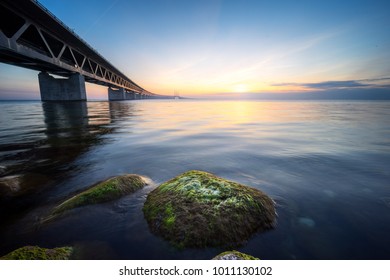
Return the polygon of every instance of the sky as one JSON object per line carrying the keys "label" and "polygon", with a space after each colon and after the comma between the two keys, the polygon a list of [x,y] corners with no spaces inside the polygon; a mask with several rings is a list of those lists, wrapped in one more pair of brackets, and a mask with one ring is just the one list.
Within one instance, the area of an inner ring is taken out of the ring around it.
{"label": "sky", "polygon": [[[390,96],[390,0],[307,1],[259,0],[199,0],[195,1],[185,0],[70,0],[64,1],[40,0],[40,2],[126,75],[147,90],[155,93],[172,95],[176,91],[180,96],[197,97],[269,97],[292,96],[298,94],[318,93],[318,96],[361,96]],[[39,99],[38,72],[0,63],[0,98],[14,97]],[[87,89],[87,98],[106,98],[108,89],[88,84]]]}

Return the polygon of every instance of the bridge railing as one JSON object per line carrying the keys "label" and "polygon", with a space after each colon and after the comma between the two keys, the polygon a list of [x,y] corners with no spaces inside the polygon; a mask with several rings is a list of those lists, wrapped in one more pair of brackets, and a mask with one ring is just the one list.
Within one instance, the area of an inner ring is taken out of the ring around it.
{"label": "bridge railing", "polygon": [[84,44],[103,58],[103,56],[94,48],[82,38],[72,29],[69,27],[51,12],[37,0],[30,0],[33,2],[48,14],[55,20],[63,27],[73,34],[74,36]]}

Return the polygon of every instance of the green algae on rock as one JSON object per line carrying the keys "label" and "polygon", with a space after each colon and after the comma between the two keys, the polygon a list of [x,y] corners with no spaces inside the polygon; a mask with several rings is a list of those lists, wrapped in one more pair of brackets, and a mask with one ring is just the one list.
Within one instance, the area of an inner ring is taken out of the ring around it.
{"label": "green algae on rock", "polygon": [[0,258],[2,260],[67,260],[71,258],[73,251],[73,247],[62,247],[50,249],[38,247],[39,246],[26,246],[13,251],[6,255]]}
{"label": "green algae on rock", "polygon": [[233,250],[234,251],[226,251],[218,255],[211,260],[259,260],[259,258],[254,257],[250,255]]}
{"label": "green algae on rock", "polygon": [[134,192],[139,189],[143,188],[147,183],[146,178],[139,175],[133,174],[128,174],[120,176],[114,177],[100,183],[80,193],[65,201],[59,205],[55,207],[51,213],[52,217],[61,214],[66,211],[74,208],[86,205],[101,203],[117,199],[123,196]]}
{"label": "green algae on rock", "polygon": [[160,235],[179,247],[194,247],[217,246],[229,247],[241,244],[257,231],[262,231],[273,227],[276,216],[274,201],[261,191],[216,176],[207,172],[192,170],[184,173],[162,184],[149,194],[143,208],[144,215],[152,232]]}

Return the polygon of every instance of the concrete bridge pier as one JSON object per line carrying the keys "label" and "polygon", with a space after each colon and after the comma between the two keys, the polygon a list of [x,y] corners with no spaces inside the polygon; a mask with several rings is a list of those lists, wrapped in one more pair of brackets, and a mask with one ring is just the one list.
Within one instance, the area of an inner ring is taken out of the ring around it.
{"label": "concrete bridge pier", "polygon": [[126,91],[125,98],[127,100],[132,100],[136,99],[135,94],[136,96],[136,93],[132,91],[128,91],[127,93]]}
{"label": "concrete bridge pier", "polygon": [[125,88],[120,88],[116,89],[109,87],[108,90],[108,96],[109,100],[115,101],[116,100],[125,100],[126,98],[126,93],[124,89]]}
{"label": "concrete bridge pier", "polygon": [[121,88],[117,89],[109,88],[108,89],[109,100],[113,101],[124,100],[134,100],[139,98],[137,98],[138,94],[136,92],[130,91],[126,91],[125,89]]}
{"label": "concrete bridge pier", "polygon": [[85,101],[86,99],[85,79],[81,74],[75,73],[71,75],[68,79],[64,78],[58,79],[50,76],[47,72],[42,72],[38,75],[41,98],[42,101]]}

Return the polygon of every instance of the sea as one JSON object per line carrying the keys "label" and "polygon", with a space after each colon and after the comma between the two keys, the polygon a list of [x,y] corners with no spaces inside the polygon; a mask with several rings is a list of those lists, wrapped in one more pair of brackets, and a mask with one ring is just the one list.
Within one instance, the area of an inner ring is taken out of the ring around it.
{"label": "sea", "polygon": [[[76,259],[135,259],[140,260],[159,259],[210,259],[227,248],[178,248],[151,232],[141,210],[148,194],[161,183],[189,170],[203,170],[260,190],[268,194],[276,202],[277,220],[274,229],[252,235],[245,243],[235,249],[265,260],[321,260],[390,259],[390,101],[257,101],[231,100],[221,101],[209,100],[182,99],[178,100],[156,100],[76,102],[0,101],[0,256],[23,246],[35,245],[47,248],[74,246]],[[66,199],[108,178],[127,173],[139,174],[150,178],[152,183],[135,193],[110,202],[76,208],[60,218],[50,222],[42,223],[52,208]]]}

